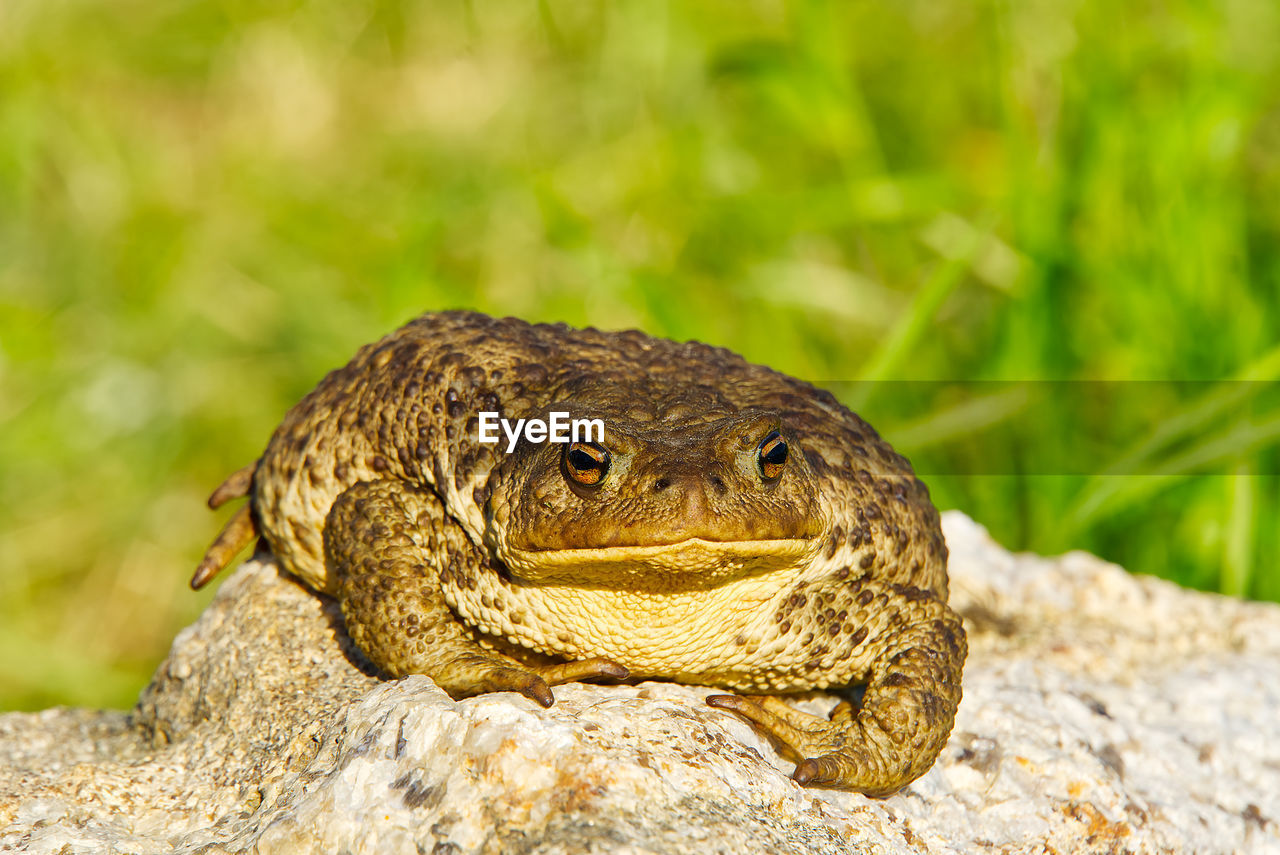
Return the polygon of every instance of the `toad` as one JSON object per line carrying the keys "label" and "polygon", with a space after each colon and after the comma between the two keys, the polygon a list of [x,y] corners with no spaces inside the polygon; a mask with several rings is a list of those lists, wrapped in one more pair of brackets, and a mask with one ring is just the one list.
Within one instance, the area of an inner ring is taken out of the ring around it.
{"label": "toad", "polygon": [[[553,686],[567,681],[657,678],[729,689],[705,702],[747,718],[795,762],[794,780],[887,796],[929,770],[949,735],[960,698],[966,639],[960,620],[947,604],[946,550],[936,509],[906,460],[828,392],[705,344],[452,312],[425,315],[359,352],[287,413],[259,460],[232,475],[210,498],[211,507],[248,495],[207,553],[191,582],[200,588],[259,534],[285,569],[316,591],[338,599],[351,640],[389,677],[424,673],[454,698],[511,690],[549,707]],[[548,438],[527,430],[510,442],[481,441],[481,420],[601,423],[604,431]],[[800,712],[782,700],[787,693],[860,686],[861,698],[842,700],[825,719]]]}

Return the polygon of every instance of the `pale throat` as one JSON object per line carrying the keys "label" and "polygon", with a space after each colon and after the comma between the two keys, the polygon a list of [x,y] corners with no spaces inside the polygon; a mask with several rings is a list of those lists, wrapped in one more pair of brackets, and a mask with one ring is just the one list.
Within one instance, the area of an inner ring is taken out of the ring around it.
{"label": "pale throat", "polygon": [[794,586],[806,570],[799,565],[733,579],[716,586],[664,589],[659,585],[646,585],[644,589],[561,584],[539,585],[510,582],[490,572],[481,572],[475,590],[448,581],[444,587],[447,600],[465,621],[485,633],[540,652],[572,658],[604,656],[624,664],[638,674],[710,672],[744,664],[765,637],[772,612],[769,603]]}

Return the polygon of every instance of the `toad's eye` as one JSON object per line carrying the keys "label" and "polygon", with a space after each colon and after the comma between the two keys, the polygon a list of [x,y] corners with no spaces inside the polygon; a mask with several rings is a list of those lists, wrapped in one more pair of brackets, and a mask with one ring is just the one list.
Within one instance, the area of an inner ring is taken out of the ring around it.
{"label": "toad's eye", "polygon": [[574,442],[567,447],[564,459],[566,473],[577,483],[589,486],[598,485],[604,478],[610,467],[610,453],[597,443],[583,442]]}
{"label": "toad's eye", "polygon": [[788,445],[776,430],[763,439],[758,448],[758,466],[761,476],[767,481],[775,481],[781,476],[783,466],[788,458]]}

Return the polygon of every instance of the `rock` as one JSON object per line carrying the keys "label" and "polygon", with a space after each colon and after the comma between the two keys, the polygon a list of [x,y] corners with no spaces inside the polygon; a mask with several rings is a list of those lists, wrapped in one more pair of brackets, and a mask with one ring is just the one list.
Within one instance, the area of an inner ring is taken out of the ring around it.
{"label": "rock", "polygon": [[[662,852],[1280,852],[1280,608],[1183,590],[1077,553],[1053,559],[1008,554],[963,514],[949,513],[944,524],[952,556],[953,603],[967,616],[971,650],[956,730],[934,769],[887,800],[796,786],[787,776],[791,768],[746,723],[701,701],[712,689],[648,682],[633,686],[563,685],[549,710],[510,693],[453,702],[424,676],[383,683],[346,640],[335,605],[304,590],[262,558],[240,568],[197,622],[182,632],[131,714],[60,709],[0,715],[0,850],[59,852]],[[815,694],[798,702],[815,713],[831,708],[834,698]]]}

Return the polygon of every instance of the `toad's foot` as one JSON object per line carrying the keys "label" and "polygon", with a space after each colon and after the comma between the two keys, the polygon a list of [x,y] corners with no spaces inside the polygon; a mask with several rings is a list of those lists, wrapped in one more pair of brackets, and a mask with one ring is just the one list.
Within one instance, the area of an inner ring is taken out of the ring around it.
{"label": "toad's foot", "polygon": [[775,696],[710,695],[707,704],[739,713],[772,738],[798,764],[792,777],[800,784],[824,785],[859,791],[871,796],[889,796],[928,770],[947,741],[961,696],[960,675],[966,652],[966,639],[958,617],[938,600],[924,602],[925,617],[896,634],[877,658],[860,709],[841,701],[826,720],[797,711]]}
{"label": "toad's foot", "polygon": [[524,695],[544,707],[550,707],[554,702],[554,697],[549,687],[563,683],[594,679],[623,680],[629,676],[628,669],[610,660],[598,657],[543,666],[527,666],[499,654],[467,652],[460,652],[448,661],[437,661],[428,673],[437,684],[453,698],[458,699],[488,692],[514,691]]}
{"label": "toad's foot", "polygon": [[[848,701],[841,702],[826,719],[799,712],[777,697],[767,696],[711,695],[705,699],[710,706],[735,711],[749,720],[785,750],[785,754],[799,762],[792,778],[802,784],[838,783],[842,778],[856,779],[858,766],[869,766],[868,758],[856,757],[863,744],[855,732],[854,708]],[[862,789],[854,783],[853,788]]]}

